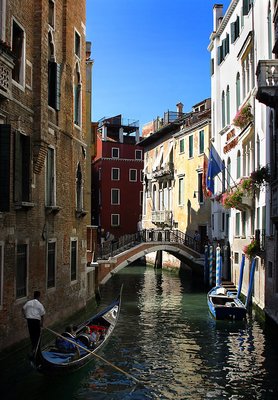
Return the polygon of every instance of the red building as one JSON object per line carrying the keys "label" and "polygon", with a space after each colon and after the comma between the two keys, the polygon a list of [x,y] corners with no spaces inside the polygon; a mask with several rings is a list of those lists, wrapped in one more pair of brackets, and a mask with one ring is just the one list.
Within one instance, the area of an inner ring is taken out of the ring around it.
{"label": "red building", "polygon": [[96,155],[92,163],[92,223],[99,226],[104,234],[108,232],[117,238],[125,234],[135,233],[137,230],[137,223],[141,214],[143,187],[142,183],[143,167],[143,150],[140,146],[139,123],[134,121],[124,121],[120,115],[114,117],[102,119],[99,123],[96,142]]}

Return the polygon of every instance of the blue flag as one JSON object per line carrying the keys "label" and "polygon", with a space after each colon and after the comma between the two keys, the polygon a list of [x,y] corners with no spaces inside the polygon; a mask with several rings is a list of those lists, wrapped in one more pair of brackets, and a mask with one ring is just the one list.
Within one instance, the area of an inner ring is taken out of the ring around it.
{"label": "blue flag", "polygon": [[212,194],[214,194],[214,178],[219,172],[223,171],[224,167],[224,165],[219,155],[215,149],[213,145],[211,145],[208,168],[206,181],[206,185]]}

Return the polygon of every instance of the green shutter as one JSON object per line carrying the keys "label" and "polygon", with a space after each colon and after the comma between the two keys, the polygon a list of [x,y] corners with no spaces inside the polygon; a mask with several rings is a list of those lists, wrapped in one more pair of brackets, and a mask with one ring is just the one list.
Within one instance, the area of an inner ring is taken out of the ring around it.
{"label": "green shutter", "polygon": [[235,31],[235,24],[236,26],[235,22],[232,22],[231,25],[231,43],[234,43],[236,38]]}
{"label": "green shutter", "polygon": [[11,125],[0,125],[0,211],[5,212],[10,211],[10,155],[11,145],[10,141],[11,135]]}
{"label": "green shutter", "polygon": [[58,112],[60,109],[60,99],[61,91],[60,93],[61,77],[61,65],[56,63],[55,66],[56,73],[55,74],[56,78],[56,82],[55,99],[56,100],[55,104],[55,108]]}
{"label": "green shutter", "polygon": [[22,201],[26,202],[30,201],[30,171],[31,159],[30,142],[30,138],[29,136],[21,135],[22,137],[22,172],[23,170],[22,179]]}

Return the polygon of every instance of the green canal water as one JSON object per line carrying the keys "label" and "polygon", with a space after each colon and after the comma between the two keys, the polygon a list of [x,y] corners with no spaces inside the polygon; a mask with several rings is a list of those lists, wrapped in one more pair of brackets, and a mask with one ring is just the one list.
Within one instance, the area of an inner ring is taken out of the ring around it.
{"label": "green canal water", "polygon": [[190,279],[175,272],[157,271],[150,267],[137,267],[131,266],[114,275],[101,289],[101,300],[97,310],[109,304],[116,296],[122,283],[124,284],[121,315],[113,336],[100,355],[138,379],[144,381],[144,385],[136,384],[132,379],[101,361],[93,361],[81,370],[66,377],[47,377],[39,374],[30,367],[27,357],[28,348],[23,349],[0,361],[0,396],[2,400],[15,399],[85,400],[164,399],[196,400],[207,399],[213,400],[232,399],[278,399],[278,344],[276,327],[261,325],[254,316],[249,316],[247,322],[216,322],[209,313],[206,301],[206,293],[201,289],[194,287]]}

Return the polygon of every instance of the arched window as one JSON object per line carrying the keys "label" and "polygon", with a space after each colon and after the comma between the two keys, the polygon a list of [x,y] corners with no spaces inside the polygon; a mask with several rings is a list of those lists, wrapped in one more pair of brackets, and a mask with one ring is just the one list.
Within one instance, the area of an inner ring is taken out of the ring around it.
{"label": "arched window", "polygon": [[76,64],[74,76],[74,124],[80,126],[81,126],[81,78],[79,65],[77,62]]}
{"label": "arched window", "polygon": [[226,91],[226,120],[227,124],[230,124],[230,89],[228,84]]}
{"label": "arched window", "polygon": [[237,110],[239,109],[241,102],[241,85],[240,78],[240,74],[238,71],[236,78],[236,106]]}
{"label": "arched window", "polygon": [[78,165],[76,175],[76,207],[77,211],[82,211],[83,209],[83,190],[82,173],[80,163],[78,163]]}
{"label": "arched window", "polygon": [[226,124],[226,110],[225,97],[225,93],[226,92],[222,91],[221,103],[222,109],[222,128],[224,128]]}
{"label": "arched window", "polygon": [[60,110],[60,79],[61,69],[59,64],[55,62],[55,50],[52,32],[49,32],[48,35],[48,105],[56,110]]}
{"label": "arched window", "polygon": [[157,196],[156,189],[156,185],[154,185],[153,188],[153,195],[152,202],[153,210],[156,210]]}
{"label": "arched window", "polygon": [[240,150],[238,150],[237,155],[237,178],[240,178],[241,174],[241,154]]}
{"label": "arched window", "polygon": [[230,156],[227,161],[227,188],[230,188],[231,184],[231,161]]}

